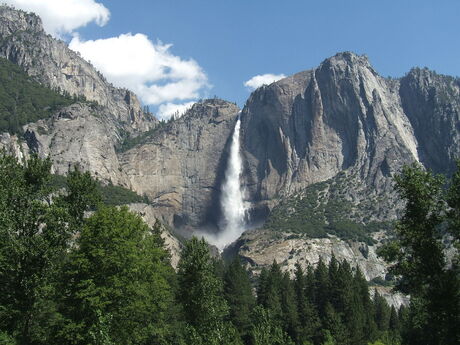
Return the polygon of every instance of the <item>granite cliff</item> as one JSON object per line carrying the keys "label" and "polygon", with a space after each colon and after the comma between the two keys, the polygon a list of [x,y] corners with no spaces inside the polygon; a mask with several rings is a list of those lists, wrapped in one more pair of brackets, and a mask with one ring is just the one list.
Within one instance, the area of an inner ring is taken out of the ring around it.
{"label": "granite cliff", "polygon": [[459,120],[460,109],[459,100],[460,82],[453,78],[439,75],[426,69],[414,69],[401,79],[389,79],[379,76],[366,57],[346,52],[327,59],[316,69],[297,74],[256,90],[250,97],[242,112],[244,144],[247,164],[247,182],[251,199],[270,206],[280,197],[291,195],[312,184],[328,180],[342,172],[354,177],[355,188],[349,188],[350,198],[359,198],[365,188],[369,193],[382,192],[392,194],[391,178],[405,164],[418,161],[435,172],[451,173],[454,159],[460,155]]}

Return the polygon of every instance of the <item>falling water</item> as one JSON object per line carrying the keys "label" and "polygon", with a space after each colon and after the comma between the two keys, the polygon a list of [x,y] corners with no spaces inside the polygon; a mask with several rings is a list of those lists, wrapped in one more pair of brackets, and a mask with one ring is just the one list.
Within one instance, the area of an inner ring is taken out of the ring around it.
{"label": "falling water", "polygon": [[220,204],[222,210],[223,218],[220,226],[221,230],[217,235],[207,236],[209,241],[215,245],[221,250],[227,245],[236,240],[245,230],[245,218],[247,209],[243,199],[244,195],[244,190],[241,186],[240,180],[243,169],[243,165],[240,150],[240,118],[238,117],[234,130],[231,141],[230,153],[225,174],[224,182],[221,189],[221,197]]}

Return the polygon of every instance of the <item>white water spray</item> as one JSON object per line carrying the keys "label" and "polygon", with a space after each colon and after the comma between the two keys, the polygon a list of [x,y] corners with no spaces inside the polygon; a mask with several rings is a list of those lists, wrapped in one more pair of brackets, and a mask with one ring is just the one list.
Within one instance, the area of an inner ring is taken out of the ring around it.
{"label": "white water spray", "polygon": [[220,202],[223,215],[223,219],[221,225],[221,232],[215,235],[207,235],[208,240],[222,250],[227,245],[236,240],[245,230],[245,220],[247,209],[244,200],[244,189],[241,187],[240,180],[243,170],[243,165],[240,150],[240,118],[238,117],[234,130],[231,141],[230,153],[226,170],[224,182],[221,189],[221,198]]}

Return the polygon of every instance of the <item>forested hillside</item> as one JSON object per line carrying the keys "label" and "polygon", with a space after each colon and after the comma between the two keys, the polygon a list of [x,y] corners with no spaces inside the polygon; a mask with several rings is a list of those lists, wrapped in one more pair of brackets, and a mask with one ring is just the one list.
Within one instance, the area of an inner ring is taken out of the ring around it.
{"label": "forested hillside", "polygon": [[44,86],[35,81],[30,77],[17,65],[3,58],[0,58],[0,132],[21,133],[22,127],[25,124],[49,117],[60,108],[71,104],[79,100],[84,100],[69,95],[60,93]]}

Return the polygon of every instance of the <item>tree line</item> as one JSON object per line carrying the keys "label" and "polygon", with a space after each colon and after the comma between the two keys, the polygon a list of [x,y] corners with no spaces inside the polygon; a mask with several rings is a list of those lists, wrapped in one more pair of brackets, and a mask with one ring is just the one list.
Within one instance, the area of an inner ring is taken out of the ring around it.
{"label": "tree line", "polygon": [[[397,310],[386,303],[385,299],[376,292],[371,298],[368,284],[359,270],[351,267],[346,261],[338,262],[335,258],[304,270],[298,264],[292,277],[275,262],[256,277],[251,277],[238,258],[226,263],[212,256],[207,243],[202,239],[193,238],[184,244],[177,272],[171,267],[169,255],[160,236],[161,223],[149,228],[138,215],[132,213],[125,207],[106,206],[102,203],[97,184],[89,174],[76,169],[69,172],[64,192],[53,190],[50,181],[51,162],[34,156],[22,165],[13,157],[0,154],[0,344],[16,345],[31,344],[167,344],[190,345],[209,344],[288,345],[434,344],[455,344],[458,336],[455,323],[458,319],[458,289],[458,274],[455,264],[443,265],[442,251],[433,252],[434,244],[427,247],[437,258],[429,276],[424,270],[421,278],[415,274],[422,269],[416,265],[407,264],[407,260],[414,260],[420,247],[413,239],[410,207],[422,207],[411,203],[411,195],[402,195],[408,200],[406,214],[399,224],[397,240],[381,250],[394,264],[393,273],[399,277],[398,286],[413,295],[410,307]],[[441,184],[436,199],[424,209],[431,218],[433,227],[446,234],[458,228],[460,172],[454,176],[445,204]],[[405,170],[399,181],[401,191],[411,190],[407,184],[415,180],[412,175],[433,176],[416,167]],[[433,204],[439,205],[439,218],[434,216]],[[422,188],[433,188],[429,183],[421,183]],[[417,263],[428,269],[421,258]]]}

